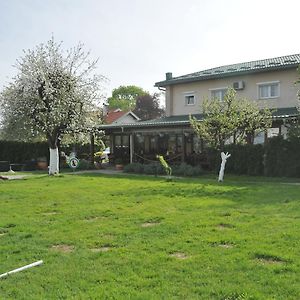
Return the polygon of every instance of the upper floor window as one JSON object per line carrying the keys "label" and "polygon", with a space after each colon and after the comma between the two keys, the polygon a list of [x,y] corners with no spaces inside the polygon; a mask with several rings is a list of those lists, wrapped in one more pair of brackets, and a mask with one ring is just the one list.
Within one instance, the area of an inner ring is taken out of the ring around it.
{"label": "upper floor window", "polygon": [[191,93],[187,93],[189,94],[185,94],[184,98],[185,100],[185,105],[195,105],[195,95]]}
{"label": "upper floor window", "polygon": [[276,82],[272,82],[258,83],[258,98],[261,99],[275,98],[279,97],[279,93],[280,91],[279,87],[279,83],[277,80]]}
{"label": "upper floor window", "polygon": [[220,88],[218,89],[211,89],[211,100],[216,99],[220,101],[224,101],[225,96],[227,92],[227,88]]}

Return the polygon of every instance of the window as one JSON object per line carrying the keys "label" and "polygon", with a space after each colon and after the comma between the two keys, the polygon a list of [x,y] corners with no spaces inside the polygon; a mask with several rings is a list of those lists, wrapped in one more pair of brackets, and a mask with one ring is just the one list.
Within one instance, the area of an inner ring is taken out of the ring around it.
{"label": "window", "polygon": [[157,138],[154,136],[150,136],[150,143],[149,147],[150,153],[155,153],[156,155],[157,151]]}
{"label": "window", "polygon": [[168,140],[168,150],[169,154],[173,154],[176,153],[176,135],[170,134]]}
{"label": "window", "polygon": [[116,135],[115,138],[115,146],[117,147],[121,147],[122,144],[121,137],[120,135]]}
{"label": "window", "polygon": [[263,132],[260,132],[255,135],[253,143],[256,144],[263,144],[265,140],[265,132],[261,131]]}
{"label": "window", "polygon": [[267,83],[258,83],[258,95],[259,99],[262,99],[275,98],[279,97],[279,82],[271,82]]}
{"label": "window", "polygon": [[220,101],[224,101],[224,98],[227,92],[227,88],[223,88],[219,89],[215,89],[211,90],[211,100],[216,99]]}
{"label": "window", "polygon": [[192,94],[187,94],[183,97],[185,97],[185,105],[195,105],[195,96]]}
{"label": "window", "polygon": [[269,138],[277,136],[279,136],[280,132],[279,128],[269,128],[267,131],[267,137]]}

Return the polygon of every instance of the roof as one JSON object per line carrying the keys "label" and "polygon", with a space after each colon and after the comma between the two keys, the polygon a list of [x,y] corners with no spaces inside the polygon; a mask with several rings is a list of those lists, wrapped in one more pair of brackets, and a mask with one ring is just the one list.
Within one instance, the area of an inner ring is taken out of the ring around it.
{"label": "roof", "polygon": [[[177,115],[179,116],[162,117],[162,118],[145,121],[135,122],[137,123],[120,124],[102,125],[98,127],[103,130],[107,129],[128,128],[135,128],[140,129],[138,128],[153,127],[160,127],[164,126],[168,127],[177,126],[189,126],[190,122],[189,119],[190,115]],[[290,107],[286,108],[279,108],[273,112],[273,119],[282,119],[292,117],[299,115],[299,113],[296,107]],[[192,114],[191,116],[195,118],[200,121],[204,118],[204,114]]]}
{"label": "roof", "polygon": [[105,117],[105,122],[106,124],[110,124],[116,121],[122,117],[126,115],[131,114],[135,120],[140,120],[133,112],[129,111],[123,111],[119,109],[117,109],[113,111],[109,111]]}
{"label": "roof", "polygon": [[201,71],[181,76],[171,78],[167,80],[162,81],[155,83],[155,86],[160,87],[186,82],[199,81],[218,78],[255,73],[276,70],[292,68],[296,68],[300,63],[300,54],[293,54],[295,55],[290,55],[260,60],[241,63],[222,66]]}

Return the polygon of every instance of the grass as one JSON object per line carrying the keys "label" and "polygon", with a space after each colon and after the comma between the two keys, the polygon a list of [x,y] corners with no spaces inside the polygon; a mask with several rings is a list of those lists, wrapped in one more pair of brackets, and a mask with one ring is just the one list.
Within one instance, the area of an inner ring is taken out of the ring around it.
{"label": "grass", "polygon": [[225,299],[297,299],[300,294],[300,258],[299,254],[300,242],[300,186],[283,184],[278,180],[269,179],[263,183],[249,177],[226,177],[225,182],[221,184],[210,178],[188,179],[177,179],[170,183],[160,178],[141,176],[117,176],[113,177],[95,174],[51,176],[41,175],[30,177],[26,180],[0,181],[0,274],[43,258],[44,265],[0,279],[0,299],[7,299]]}

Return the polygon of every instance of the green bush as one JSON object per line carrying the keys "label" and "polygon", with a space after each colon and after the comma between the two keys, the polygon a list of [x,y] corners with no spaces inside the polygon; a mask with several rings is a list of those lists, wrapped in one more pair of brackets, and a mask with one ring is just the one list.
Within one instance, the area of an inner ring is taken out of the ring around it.
{"label": "green bush", "polygon": [[[165,174],[165,173],[162,166],[158,163],[144,164],[144,165],[140,163],[131,163],[133,164],[129,164],[124,167],[124,171],[130,173],[144,174],[155,175],[161,175]],[[201,175],[203,174],[203,170],[198,166],[194,167],[189,165],[185,163],[183,163],[179,165],[173,165],[172,167],[173,171],[173,175],[180,176],[196,176]]]}
{"label": "green bush", "polygon": [[[248,175],[259,176],[263,175],[264,171],[263,164],[263,160],[264,150],[263,145],[227,145],[224,152],[229,152],[232,156],[227,160],[226,167],[226,172],[235,174],[240,175]],[[220,157],[219,164],[220,168],[221,159]]]}
{"label": "green bush", "polygon": [[6,141],[0,140],[0,161],[8,161],[11,163],[24,163],[27,161],[37,160],[40,157],[46,157],[49,162],[49,148],[47,142],[29,143],[13,141]]}
{"label": "green bush", "polygon": [[194,166],[194,167],[185,163],[182,163],[179,165],[171,167],[173,168],[173,175],[180,176],[198,176],[203,174],[204,173],[201,167],[199,166]]}
{"label": "green bush", "polygon": [[264,163],[265,167],[265,176],[273,176],[296,177],[300,177],[300,139],[285,140],[281,137],[274,137],[269,140],[265,147]]}
{"label": "green bush", "polygon": [[[37,161],[38,158],[45,157],[48,162],[49,160],[49,147],[47,142],[35,142],[37,143],[30,142],[26,142],[8,141],[0,140],[0,161],[8,161],[11,163],[18,163],[23,164],[27,162]],[[77,157],[80,159],[83,158],[87,159],[89,155],[89,151],[90,145],[86,144],[87,145],[76,145],[64,146],[60,147],[59,151],[64,151],[68,155],[75,149]]]}
{"label": "green bush", "polygon": [[124,167],[124,171],[130,173],[144,174],[153,175],[159,175],[164,174],[164,171],[160,164],[158,162],[156,163],[147,164],[135,163],[128,164]]}
{"label": "green bush", "polygon": [[139,163],[133,163],[125,165],[124,170],[125,172],[130,173],[135,173],[140,174],[144,172],[144,168],[143,164]]}
{"label": "green bush", "polygon": [[157,162],[158,163],[145,164],[143,168],[143,170],[144,174],[155,175],[160,175],[165,174],[165,173],[162,166]]}
{"label": "green bush", "polygon": [[90,162],[91,161],[89,161],[85,159],[80,159],[79,162],[79,166],[78,164],[77,170],[88,170],[93,169],[93,167]]}

